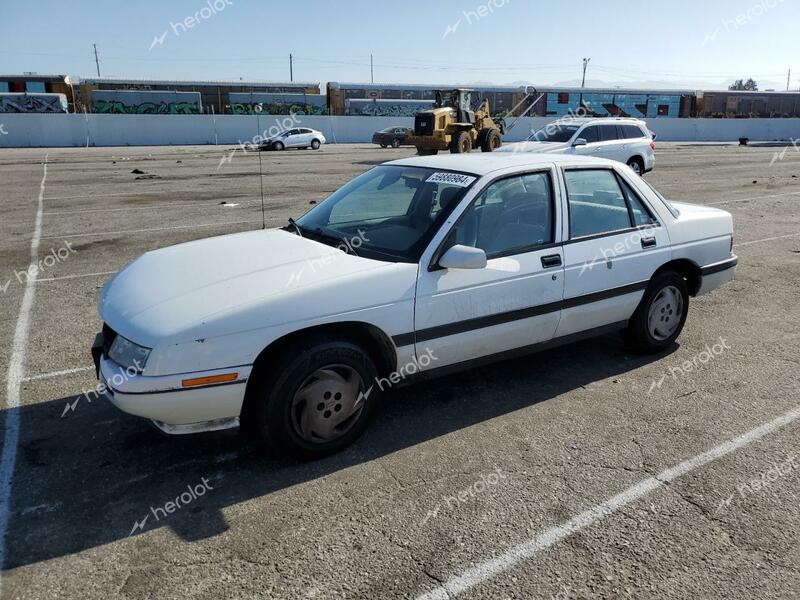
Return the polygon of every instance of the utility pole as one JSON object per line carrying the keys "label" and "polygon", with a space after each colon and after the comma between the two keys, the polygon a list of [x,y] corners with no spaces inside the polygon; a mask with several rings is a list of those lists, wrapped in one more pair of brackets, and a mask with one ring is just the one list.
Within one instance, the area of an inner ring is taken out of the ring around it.
{"label": "utility pole", "polygon": [[375,84],[374,83],[374,79],[373,60],[373,56],[374,55],[370,54],[370,69],[371,83]]}
{"label": "utility pole", "polygon": [[786,90],[789,91],[790,87],[790,81],[791,73],[791,69],[789,69],[787,77],[787,85]]}
{"label": "utility pole", "polygon": [[97,43],[93,44],[96,64],[97,73],[98,79],[101,75],[100,74],[99,62],[96,44]]}
{"label": "utility pole", "polygon": [[586,73],[588,65],[591,59],[592,58],[583,58],[583,74],[581,87],[582,89],[585,87]]}
{"label": "utility pole", "polygon": [[290,82],[293,82],[293,57],[291,53],[290,53],[289,57],[290,77]]}

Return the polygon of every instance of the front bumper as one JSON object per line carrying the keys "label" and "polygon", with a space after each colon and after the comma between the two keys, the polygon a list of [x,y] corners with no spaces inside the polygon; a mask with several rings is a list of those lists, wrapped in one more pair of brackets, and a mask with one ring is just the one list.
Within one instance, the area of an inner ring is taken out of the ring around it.
{"label": "front bumper", "polygon": [[[252,364],[208,371],[151,377],[127,370],[109,359],[102,351],[102,334],[98,334],[92,349],[99,381],[98,391],[123,412],[153,420],[158,427],[168,433],[189,433],[229,428],[237,424],[244,398],[246,384],[252,370]],[[234,381],[203,386],[186,387],[182,384],[184,380],[225,374],[234,372],[238,375]]]}

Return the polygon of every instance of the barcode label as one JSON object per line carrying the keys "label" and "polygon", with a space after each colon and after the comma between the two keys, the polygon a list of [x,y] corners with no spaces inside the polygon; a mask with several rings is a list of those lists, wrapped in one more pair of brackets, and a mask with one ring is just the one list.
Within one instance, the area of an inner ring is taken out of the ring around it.
{"label": "barcode label", "polygon": [[444,172],[436,172],[429,177],[425,182],[455,185],[461,187],[467,187],[473,183],[476,179],[476,177],[456,173]]}

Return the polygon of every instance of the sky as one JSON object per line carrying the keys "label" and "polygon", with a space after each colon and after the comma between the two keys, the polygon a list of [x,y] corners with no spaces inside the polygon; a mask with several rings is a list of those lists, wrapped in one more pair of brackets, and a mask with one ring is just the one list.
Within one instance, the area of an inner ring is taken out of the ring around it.
{"label": "sky", "polygon": [[284,2],[261,0],[108,0],[102,3],[79,0],[0,0],[0,73],[67,74],[74,78],[96,76],[93,44],[97,45],[101,76],[174,79],[289,81],[289,53],[293,54],[294,82],[370,82],[370,53],[374,56],[374,82],[383,83],[580,85],[583,58],[588,56],[587,86],[616,86],[719,90],[735,79],[753,77],[762,89],[786,89],[787,71],[792,68],[791,89],[800,89],[800,0],[674,0],[667,2],[602,1],[466,0],[359,0]]}

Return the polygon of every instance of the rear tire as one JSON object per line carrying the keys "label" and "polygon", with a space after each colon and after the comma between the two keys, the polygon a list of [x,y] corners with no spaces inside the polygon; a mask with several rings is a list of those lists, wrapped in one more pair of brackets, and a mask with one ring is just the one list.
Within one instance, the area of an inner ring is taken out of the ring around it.
{"label": "rear tire", "polygon": [[482,141],[480,145],[482,152],[492,152],[500,147],[502,144],[501,138],[498,129],[486,128]]}
{"label": "rear tire", "polygon": [[313,139],[315,140],[312,140],[311,146],[313,150],[319,150],[321,144],[319,140]]}
{"label": "rear tire", "polygon": [[644,175],[644,164],[641,158],[637,157],[632,157],[627,163],[628,165],[637,175],[642,176]]}
{"label": "rear tire", "polygon": [[394,138],[391,144],[392,148],[399,148],[400,144],[400,140]]}
{"label": "rear tire", "polygon": [[630,345],[641,352],[650,353],[659,353],[670,347],[680,334],[685,324],[689,307],[689,295],[687,283],[683,277],[674,271],[665,271],[655,276],[650,282],[641,301],[624,332],[624,336]]}
{"label": "rear tire", "polygon": [[363,433],[379,399],[381,390],[376,384],[378,373],[372,358],[359,346],[345,339],[323,336],[299,342],[285,349],[278,363],[265,364],[256,372],[242,412],[242,423],[249,433],[279,452],[303,459],[314,459],[338,452],[353,442]]}
{"label": "rear tire", "polygon": [[455,154],[462,153],[469,153],[472,148],[472,142],[469,133],[465,131],[458,131],[452,138],[450,146],[450,152]]}

